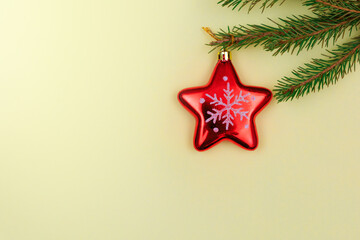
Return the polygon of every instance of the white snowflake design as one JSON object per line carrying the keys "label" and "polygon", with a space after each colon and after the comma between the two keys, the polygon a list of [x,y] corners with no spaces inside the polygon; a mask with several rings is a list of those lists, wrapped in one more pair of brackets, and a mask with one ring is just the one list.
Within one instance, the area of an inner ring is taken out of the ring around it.
{"label": "white snowflake design", "polygon": [[[230,124],[232,126],[234,125],[233,121],[238,114],[242,122],[243,118],[250,119],[247,115],[250,111],[243,111],[245,110],[241,107],[242,103],[250,102],[246,98],[251,94],[249,93],[243,95],[241,90],[238,96],[233,94],[234,90],[230,88],[230,83],[227,83],[227,89],[223,89],[226,102],[223,101],[222,98],[218,98],[216,94],[213,96],[206,94],[207,97],[211,99],[210,105],[219,106],[223,107],[220,109],[213,108],[212,111],[206,111],[211,116],[206,119],[206,123],[211,121],[215,124],[218,120],[219,121],[223,119],[225,120],[221,123],[226,125],[226,130],[228,130]],[[234,95],[236,97],[233,99]]]}

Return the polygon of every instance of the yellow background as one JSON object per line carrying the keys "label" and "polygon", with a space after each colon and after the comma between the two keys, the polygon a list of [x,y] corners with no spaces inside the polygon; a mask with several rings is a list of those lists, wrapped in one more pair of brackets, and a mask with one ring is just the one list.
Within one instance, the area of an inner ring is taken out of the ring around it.
{"label": "yellow background", "polygon": [[[209,48],[203,44],[211,40],[200,28],[207,25],[214,30],[238,24],[267,22],[267,18],[308,12],[298,1],[289,0],[282,6],[267,10],[263,15],[257,10],[247,15],[246,11],[237,12],[217,5],[215,0],[150,1],[98,0],[14,0],[0,2],[0,240],[130,240],[134,239],[175,240],[218,240],[228,239],[257,240],[325,240],[360,239],[360,156],[359,151],[360,119],[359,72],[349,74],[335,86],[293,102],[278,104],[273,100],[256,118],[260,143],[256,151],[249,152],[229,142],[223,142],[210,150],[200,153],[192,145],[195,120],[178,102],[176,97],[179,90],[187,87],[203,85],[208,81],[216,61],[216,51],[208,55]],[[314,56],[318,57],[324,50],[319,47],[310,52],[302,52],[298,57],[287,54],[275,57],[259,48],[250,48],[233,53],[233,62],[244,84],[263,86],[272,89],[277,80]]]}

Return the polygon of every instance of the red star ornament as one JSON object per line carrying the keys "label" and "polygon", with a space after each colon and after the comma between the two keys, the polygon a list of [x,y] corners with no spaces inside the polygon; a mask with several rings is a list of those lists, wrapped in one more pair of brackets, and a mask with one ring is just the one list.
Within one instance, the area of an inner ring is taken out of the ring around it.
{"label": "red star ornament", "polygon": [[188,88],[181,91],[178,95],[180,103],[192,113],[197,120],[194,141],[195,148],[200,151],[205,150],[225,139],[231,140],[242,147],[248,150],[254,150],[258,145],[258,139],[255,124],[255,117],[270,101],[272,97],[271,91],[265,88],[246,86],[241,83],[233,66],[230,57],[230,52],[224,51],[218,53],[219,59],[208,84],[202,87]]}

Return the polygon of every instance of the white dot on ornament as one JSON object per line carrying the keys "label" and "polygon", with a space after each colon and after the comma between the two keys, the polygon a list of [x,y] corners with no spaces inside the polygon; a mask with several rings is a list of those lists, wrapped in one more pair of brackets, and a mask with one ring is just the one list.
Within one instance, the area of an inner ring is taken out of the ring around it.
{"label": "white dot on ornament", "polygon": [[200,102],[201,104],[205,102],[205,99],[204,98],[200,98]]}
{"label": "white dot on ornament", "polygon": [[223,78],[224,81],[227,81],[228,79],[227,75],[226,77],[225,75]]}
{"label": "white dot on ornament", "polygon": [[249,125],[247,124],[246,123],[245,128],[249,128]]}
{"label": "white dot on ornament", "polygon": [[253,101],[255,101],[256,97],[255,99],[255,96],[252,96],[251,99]]}
{"label": "white dot on ornament", "polygon": [[213,127],[213,130],[216,134],[219,130],[219,129],[215,127],[214,129]]}

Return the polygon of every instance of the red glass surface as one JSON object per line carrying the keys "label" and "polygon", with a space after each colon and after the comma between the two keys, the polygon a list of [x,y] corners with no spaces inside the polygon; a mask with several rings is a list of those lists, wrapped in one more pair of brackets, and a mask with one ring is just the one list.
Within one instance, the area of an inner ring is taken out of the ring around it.
{"label": "red glass surface", "polygon": [[255,124],[255,117],[259,111],[263,109],[268,104],[272,97],[271,91],[265,88],[246,86],[241,83],[233,66],[230,60],[223,61],[219,59],[208,85],[201,87],[190,88],[182,90],[178,95],[179,101],[186,108],[196,117],[197,121],[195,132],[194,143],[195,148],[200,151],[205,150],[224,139],[228,139],[238,144],[242,147],[249,150],[254,150],[258,144],[258,139]]}

